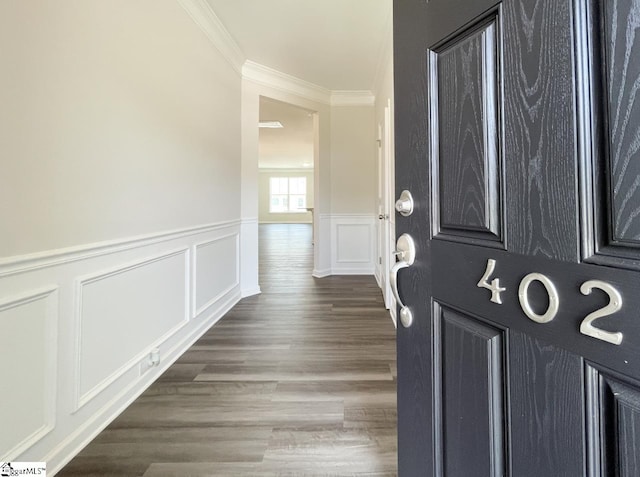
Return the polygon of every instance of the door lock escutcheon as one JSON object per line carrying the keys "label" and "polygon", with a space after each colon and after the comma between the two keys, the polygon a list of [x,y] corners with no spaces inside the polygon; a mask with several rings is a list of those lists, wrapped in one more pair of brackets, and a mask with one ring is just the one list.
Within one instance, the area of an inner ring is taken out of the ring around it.
{"label": "door lock escutcheon", "polygon": [[407,190],[403,190],[398,200],[396,201],[395,206],[397,212],[406,217],[412,214],[414,209],[414,201],[411,193]]}
{"label": "door lock escutcheon", "polygon": [[390,272],[390,282],[391,288],[397,303],[400,308],[400,321],[404,327],[411,327],[413,320],[413,316],[411,311],[402,301],[399,293],[397,281],[399,271],[410,266],[414,263],[416,254],[415,243],[411,236],[405,233],[400,236],[397,241],[395,254],[399,259],[392,268]]}

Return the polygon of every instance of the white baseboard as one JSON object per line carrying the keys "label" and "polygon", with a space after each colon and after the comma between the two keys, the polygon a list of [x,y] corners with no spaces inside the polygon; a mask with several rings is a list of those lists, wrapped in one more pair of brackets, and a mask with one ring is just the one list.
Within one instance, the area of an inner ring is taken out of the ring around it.
{"label": "white baseboard", "polygon": [[258,288],[243,289],[241,292],[241,298],[245,298],[251,296],[259,294],[261,294],[261,291],[260,287],[256,287]]}
{"label": "white baseboard", "polygon": [[324,270],[313,270],[312,275],[313,277],[318,278],[323,278],[332,275],[332,270],[330,269],[326,269]]}
{"label": "white baseboard", "polygon": [[366,267],[337,267],[331,269],[331,275],[369,275],[374,276],[374,269]]}

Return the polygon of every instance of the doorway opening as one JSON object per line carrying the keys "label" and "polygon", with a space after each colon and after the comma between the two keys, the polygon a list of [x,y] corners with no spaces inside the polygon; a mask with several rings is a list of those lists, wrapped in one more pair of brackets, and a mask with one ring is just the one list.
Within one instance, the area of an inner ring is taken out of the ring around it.
{"label": "doorway opening", "polygon": [[[259,133],[258,180],[258,211],[260,243],[260,254],[266,253],[263,238],[280,243],[286,243],[293,253],[309,249],[315,241],[314,226],[314,205],[316,197],[315,177],[316,155],[316,113],[312,111],[278,100],[261,96],[259,107],[260,128]],[[311,276],[314,261],[310,261],[308,272]],[[261,272],[259,279],[262,285],[266,278]]]}

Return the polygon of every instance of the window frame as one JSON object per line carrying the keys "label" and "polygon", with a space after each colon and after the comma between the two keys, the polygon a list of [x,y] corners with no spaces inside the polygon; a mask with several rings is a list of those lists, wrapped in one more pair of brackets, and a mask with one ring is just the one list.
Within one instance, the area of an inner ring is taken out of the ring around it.
{"label": "window frame", "polygon": [[[269,176],[269,214],[298,214],[307,213],[307,176]],[[274,210],[274,199],[283,200],[286,202],[286,210],[282,210],[283,205]],[[302,207],[297,207],[292,209],[293,203],[298,203],[301,198],[303,202]],[[292,193],[293,188],[297,193]],[[294,181],[294,187],[291,186]]]}

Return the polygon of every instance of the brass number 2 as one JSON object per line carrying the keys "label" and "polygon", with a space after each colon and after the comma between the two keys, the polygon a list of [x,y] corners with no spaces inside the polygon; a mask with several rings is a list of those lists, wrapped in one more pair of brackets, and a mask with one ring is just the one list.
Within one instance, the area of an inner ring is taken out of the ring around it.
{"label": "brass number 2", "polygon": [[622,298],[619,292],[610,284],[597,280],[589,280],[581,285],[580,290],[583,295],[589,295],[594,288],[600,289],[609,295],[609,304],[600,309],[589,314],[582,322],[580,328],[580,332],[584,334],[616,345],[620,345],[623,339],[623,334],[620,332],[608,332],[595,327],[592,323],[596,320],[603,317],[608,316],[620,310],[622,306]]}

